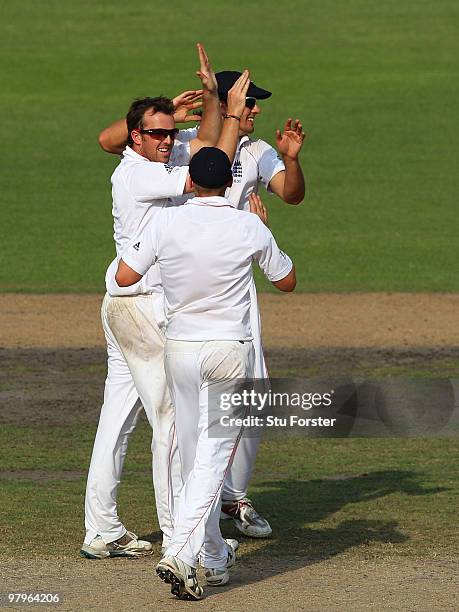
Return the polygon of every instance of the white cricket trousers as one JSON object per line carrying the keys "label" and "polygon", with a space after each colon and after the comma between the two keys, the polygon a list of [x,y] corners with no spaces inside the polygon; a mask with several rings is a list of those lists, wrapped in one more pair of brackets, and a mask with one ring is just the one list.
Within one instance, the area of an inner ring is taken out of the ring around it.
{"label": "white cricket trousers", "polygon": [[[225,481],[222,499],[230,501],[235,500],[241,500],[247,496],[247,490],[255,463],[258,450],[261,439],[261,435],[259,436],[243,437],[239,443],[237,452],[234,461]],[[268,373],[264,358],[261,334],[261,322],[257,298],[256,286],[253,278],[250,288],[250,323],[253,337],[254,357],[254,370],[253,377],[259,379],[268,379]]]}
{"label": "white cricket trousers", "polygon": [[107,343],[108,361],[108,371],[105,386],[104,397],[87,480],[85,507],[86,545],[98,534],[107,544],[125,535],[126,529],[117,514],[117,489],[120,481],[130,433],[135,427],[141,408],[139,396],[152,429],[153,479],[159,525],[164,535],[163,544],[167,545],[172,532],[173,501],[172,494],[173,488],[180,490],[181,480],[178,454],[174,440],[174,413],[167,386],[164,368],[164,333],[157,323],[157,319],[162,310],[162,296],[155,294],[121,297],[105,296],[101,310],[102,322]]}
{"label": "white cricket trousers", "polygon": [[165,350],[165,366],[167,379],[176,415],[176,434],[180,454],[183,485],[174,515],[174,529],[166,554],[175,556],[195,568],[198,563],[207,568],[215,568],[225,566],[227,559],[227,546],[221,534],[219,525],[222,488],[243,431],[232,429],[226,438],[209,438],[208,405],[208,388],[217,382],[253,377],[254,353],[253,342],[221,341],[192,342],[167,340]]}

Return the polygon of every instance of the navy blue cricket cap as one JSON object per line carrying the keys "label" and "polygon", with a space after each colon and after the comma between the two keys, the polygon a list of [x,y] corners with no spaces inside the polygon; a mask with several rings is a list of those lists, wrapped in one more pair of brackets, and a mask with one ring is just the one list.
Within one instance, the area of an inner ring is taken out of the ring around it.
{"label": "navy blue cricket cap", "polygon": [[[216,78],[218,86],[218,94],[221,101],[226,101],[228,92],[242,73],[237,71],[224,71],[216,73]],[[273,93],[257,86],[251,81],[246,95],[249,97],[253,97],[257,99],[264,99],[269,98]]]}
{"label": "navy blue cricket cap", "polygon": [[189,173],[193,182],[197,185],[205,188],[214,189],[221,188],[227,185],[232,178],[231,164],[227,155],[220,149],[213,147],[202,147],[192,158],[189,165]]}

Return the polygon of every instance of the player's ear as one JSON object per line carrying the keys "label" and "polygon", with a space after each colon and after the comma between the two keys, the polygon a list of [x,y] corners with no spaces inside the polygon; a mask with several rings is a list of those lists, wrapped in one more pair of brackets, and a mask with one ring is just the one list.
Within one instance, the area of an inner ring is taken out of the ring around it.
{"label": "player's ear", "polygon": [[233,183],[233,179],[231,176],[231,178],[225,186],[227,188],[231,188],[231,187]]}
{"label": "player's ear", "polygon": [[188,173],[184,187],[183,193],[190,193],[194,191],[195,187],[190,175]]}
{"label": "player's ear", "polygon": [[141,143],[141,135],[139,131],[137,130],[132,130],[131,133],[131,137],[134,143],[138,145],[142,144]]}

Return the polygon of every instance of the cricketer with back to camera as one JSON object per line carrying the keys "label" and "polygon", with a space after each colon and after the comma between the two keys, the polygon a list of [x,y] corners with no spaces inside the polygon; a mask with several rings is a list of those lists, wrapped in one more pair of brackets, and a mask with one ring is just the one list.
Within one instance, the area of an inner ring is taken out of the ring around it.
{"label": "cricketer with back to camera", "polygon": [[[256,261],[268,279],[281,291],[293,291],[296,284],[295,270],[291,259],[279,249],[272,234],[260,218],[266,217],[264,211],[259,215],[237,209],[224,195],[232,180],[231,162],[225,152],[212,146],[201,149],[191,160],[189,169],[196,196],[180,207],[164,207],[132,241],[122,255],[115,278],[120,287],[136,285],[153,265],[158,266],[165,297],[166,329],[165,364],[167,379],[175,411],[175,421],[183,484],[174,513],[172,535],[157,568],[158,576],[171,586],[171,592],[181,599],[201,599],[204,594],[196,573],[198,563],[203,567],[208,586],[221,586],[229,582],[228,569],[234,565],[238,541],[223,539],[219,526],[222,486],[242,437],[242,426],[230,429],[225,437],[213,437],[211,430],[213,420],[209,418],[210,389],[225,383],[225,391],[237,386],[241,379],[253,379],[255,355],[250,319],[250,287],[253,283],[252,263]],[[224,121],[233,122],[238,118],[228,114]]]}
{"label": "cricketer with back to camera", "polygon": [[[305,184],[299,161],[299,155],[305,136],[300,120],[287,119],[283,132],[276,130],[276,142],[281,160],[274,148],[261,139],[255,140],[250,137],[254,130],[254,124],[260,111],[259,101],[270,97],[272,93],[251,82],[247,91],[246,104],[239,120],[238,145],[232,169],[233,183],[224,194],[239,208],[248,210],[251,202],[254,207],[259,200],[256,195],[261,184],[288,203],[297,204],[302,201],[305,191]],[[272,531],[268,521],[257,513],[247,495],[248,484],[255,462],[259,438],[243,438],[230,471],[226,479],[223,494],[223,518],[232,517],[237,528],[248,537],[268,537]],[[254,336],[255,358],[255,378],[267,378],[268,374],[264,359],[261,337],[261,326],[255,286],[252,283],[250,317]],[[126,120],[119,120],[101,132],[99,142],[103,149],[111,153],[120,153],[124,148],[127,137]],[[193,112],[200,104],[198,99],[202,91],[187,91],[175,98],[177,119],[181,121],[199,119],[196,114],[187,115],[187,111]],[[241,73],[234,71],[224,71],[216,74],[222,116],[228,113],[228,92]],[[185,142],[197,136],[197,128],[180,131],[179,138]],[[174,198],[174,203],[184,202],[189,196]]]}

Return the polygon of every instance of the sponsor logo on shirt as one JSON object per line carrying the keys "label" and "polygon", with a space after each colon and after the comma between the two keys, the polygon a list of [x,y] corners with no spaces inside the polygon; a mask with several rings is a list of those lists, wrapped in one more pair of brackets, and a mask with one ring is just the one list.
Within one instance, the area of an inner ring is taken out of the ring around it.
{"label": "sponsor logo on shirt", "polygon": [[164,164],[164,167],[169,174],[172,172],[173,168],[174,167],[168,164]]}
{"label": "sponsor logo on shirt", "polygon": [[140,242],[137,242],[137,243],[133,245],[134,250],[138,251],[140,247]]}

